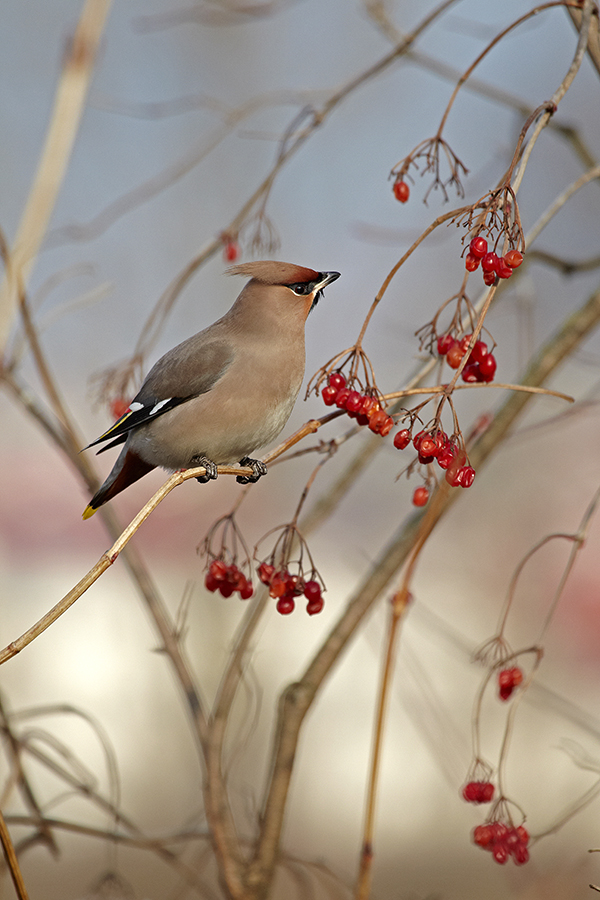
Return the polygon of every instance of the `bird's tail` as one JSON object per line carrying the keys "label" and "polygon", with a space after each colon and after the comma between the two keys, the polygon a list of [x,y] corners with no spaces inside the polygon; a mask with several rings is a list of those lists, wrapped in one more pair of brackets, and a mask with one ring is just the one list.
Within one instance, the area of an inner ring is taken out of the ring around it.
{"label": "bird's tail", "polygon": [[131,450],[123,448],[112,470],[104,483],[95,494],[83,513],[83,520],[90,518],[98,508],[156,467],[147,463]]}

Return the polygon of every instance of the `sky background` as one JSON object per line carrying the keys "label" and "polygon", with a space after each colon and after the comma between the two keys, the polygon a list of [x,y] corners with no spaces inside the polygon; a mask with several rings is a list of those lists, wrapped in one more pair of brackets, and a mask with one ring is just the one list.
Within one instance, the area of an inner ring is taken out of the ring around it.
{"label": "sky background", "polygon": [[[108,428],[110,412],[93,394],[94,375],[130,356],[149,313],[179,272],[226,227],[274,164],[281,137],[302,107],[316,105],[385,55],[392,45],[359,0],[303,0],[269,4],[269,15],[232,14],[237,4],[126,0],[111,10],[73,156],[28,291],[49,363],[86,443]],[[527,867],[499,867],[468,841],[479,814],[457,799],[470,759],[470,710],[482,671],[470,663],[470,651],[491,635],[513,570],[532,545],[551,530],[574,532],[600,481],[597,408],[598,338],[592,338],[554,377],[551,385],[578,398],[574,410],[554,399],[541,399],[437,529],[416,574],[415,603],[403,631],[382,770],[373,896],[384,898],[579,898],[600,875],[600,864],[587,852],[600,841],[597,804],[536,846]],[[407,205],[394,200],[388,173],[416,144],[435,133],[454,84],[414,60],[401,60],[348,96],[281,171],[266,209],[281,241],[276,258],[342,274],[307,321],[307,377],[355,339],[372,298],[401,254],[443,208],[438,193],[421,203],[426,187],[418,175]],[[118,761],[122,807],[152,836],[202,824],[201,772],[176,688],[124,567],[117,563],[58,623],[0,671],[0,693],[11,711],[62,703],[91,714],[107,734]],[[388,441],[327,523],[311,539],[311,548],[328,588],[325,612],[318,617],[266,615],[231,739],[236,807],[248,828],[266,775],[272,711],[282,686],[297,677],[380,550],[410,513],[415,480],[395,480],[404,463]],[[534,833],[545,831],[600,772],[598,524],[594,523],[548,634],[540,676],[522,708],[508,766],[510,788]],[[0,642],[3,646],[31,625],[82,577],[111,543],[99,518],[81,523],[88,493],[73,469],[6,392],[0,392]],[[305,725],[284,836],[284,850],[298,860],[326,863],[345,886],[356,872],[376,687],[385,629],[386,605],[380,602],[333,674]],[[82,4],[65,0],[4,0],[0,17],[0,227],[11,244],[36,170],[66,45]],[[203,563],[196,551],[211,523],[230,508],[238,492],[232,478],[213,485],[182,485],[161,505],[135,538],[173,614],[192,585],[187,646],[207,698],[213,694],[244,606],[203,591]],[[438,228],[395,277],[368,330],[366,344],[382,388],[390,392],[406,382],[421,359],[414,334],[458,287],[464,269],[460,230]],[[515,381],[530,355],[597,286],[597,270],[569,277],[535,263],[509,283],[489,317],[502,381]],[[32,898],[84,898],[104,871],[115,868],[134,885],[135,897],[175,897],[172,872],[147,854],[118,851],[66,835],[57,862],[39,846],[22,863]],[[508,37],[478,68],[476,76],[532,108],[549,99],[570,65],[577,38],[563,9],[543,13]],[[487,192],[508,166],[524,117],[513,108],[466,89],[459,94],[444,134],[470,172],[465,184],[469,203]],[[417,43],[415,49],[462,72],[496,33],[525,9],[521,2],[457,2]],[[149,354],[146,369],[166,350],[222,315],[240,290],[219,252],[187,283]],[[518,197],[525,230],[585,168],[563,136],[547,128],[535,149]],[[249,544],[292,514],[313,457],[272,470],[239,515]],[[579,191],[543,233],[535,247],[571,260],[598,255],[598,183]],[[509,640],[517,647],[535,641],[570,548],[551,546],[525,572]],[[586,62],[555,117],[558,125],[573,127],[597,159],[600,149],[598,73]],[[65,712],[36,720],[73,747],[105,791],[111,790],[97,736],[80,716]],[[110,820],[76,798],[53,805],[59,786],[36,768],[34,782],[50,813],[111,828]],[[114,502],[123,523],[128,522],[165,477],[154,471]],[[463,394],[457,404],[463,429],[503,401],[503,391]],[[431,4],[388,2],[389,19],[402,34],[414,27]],[[345,444],[323,474],[315,499],[354,454],[357,440]],[[324,409],[315,396],[299,402],[285,433]],[[19,355],[18,378],[36,394],[41,387],[27,350]],[[502,712],[491,702],[485,728],[492,748],[498,737]],[[586,772],[574,763],[575,745],[590,756],[596,769]],[[290,873],[284,866],[274,897],[290,897]],[[109,452],[96,461],[103,476],[113,464]],[[335,896],[334,889],[315,880],[317,896]],[[469,289],[477,300],[481,284],[478,273]],[[12,794],[4,814],[20,809]],[[227,128],[235,109],[247,115]],[[144,201],[122,203],[134,191]]]}

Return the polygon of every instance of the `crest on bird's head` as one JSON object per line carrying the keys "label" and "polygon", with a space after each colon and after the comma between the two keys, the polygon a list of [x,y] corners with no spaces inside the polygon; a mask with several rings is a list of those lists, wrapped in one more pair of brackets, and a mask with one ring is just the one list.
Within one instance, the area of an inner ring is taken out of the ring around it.
{"label": "crest on bird's head", "polygon": [[227,271],[227,275],[238,275],[247,276],[264,284],[275,285],[288,285],[298,283],[306,283],[316,281],[319,277],[319,273],[312,269],[288,263],[276,261],[255,261],[240,264],[230,267]]}

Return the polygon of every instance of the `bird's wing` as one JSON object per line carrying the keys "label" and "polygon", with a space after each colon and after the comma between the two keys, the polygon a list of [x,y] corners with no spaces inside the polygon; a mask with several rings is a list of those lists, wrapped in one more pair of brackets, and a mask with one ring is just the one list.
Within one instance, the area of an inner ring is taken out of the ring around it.
{"label": "bird's wing", "polygon": [[196,335],[175,348],[159,360],[151,370],[142,387],[124,414],[105,432],[83,449],[87,449],[110,439],[111,443],[101,449],[99,453],[124,442],[130,431],[156,418],[184,402],[210,391],[223,376],[231,364],[234,356],[234,349],[227,341],[213,341],[202,346],[199,342],[200,335]]}

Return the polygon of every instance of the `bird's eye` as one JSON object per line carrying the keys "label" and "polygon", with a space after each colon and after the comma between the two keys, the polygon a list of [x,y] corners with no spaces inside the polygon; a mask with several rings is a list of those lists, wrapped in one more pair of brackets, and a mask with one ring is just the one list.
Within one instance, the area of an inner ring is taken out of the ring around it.
{"label": "bird's eye", "polygon": [[298,296],[307,295],[312,292],[312,287],[310,283],[294,283],[287,286]]}

